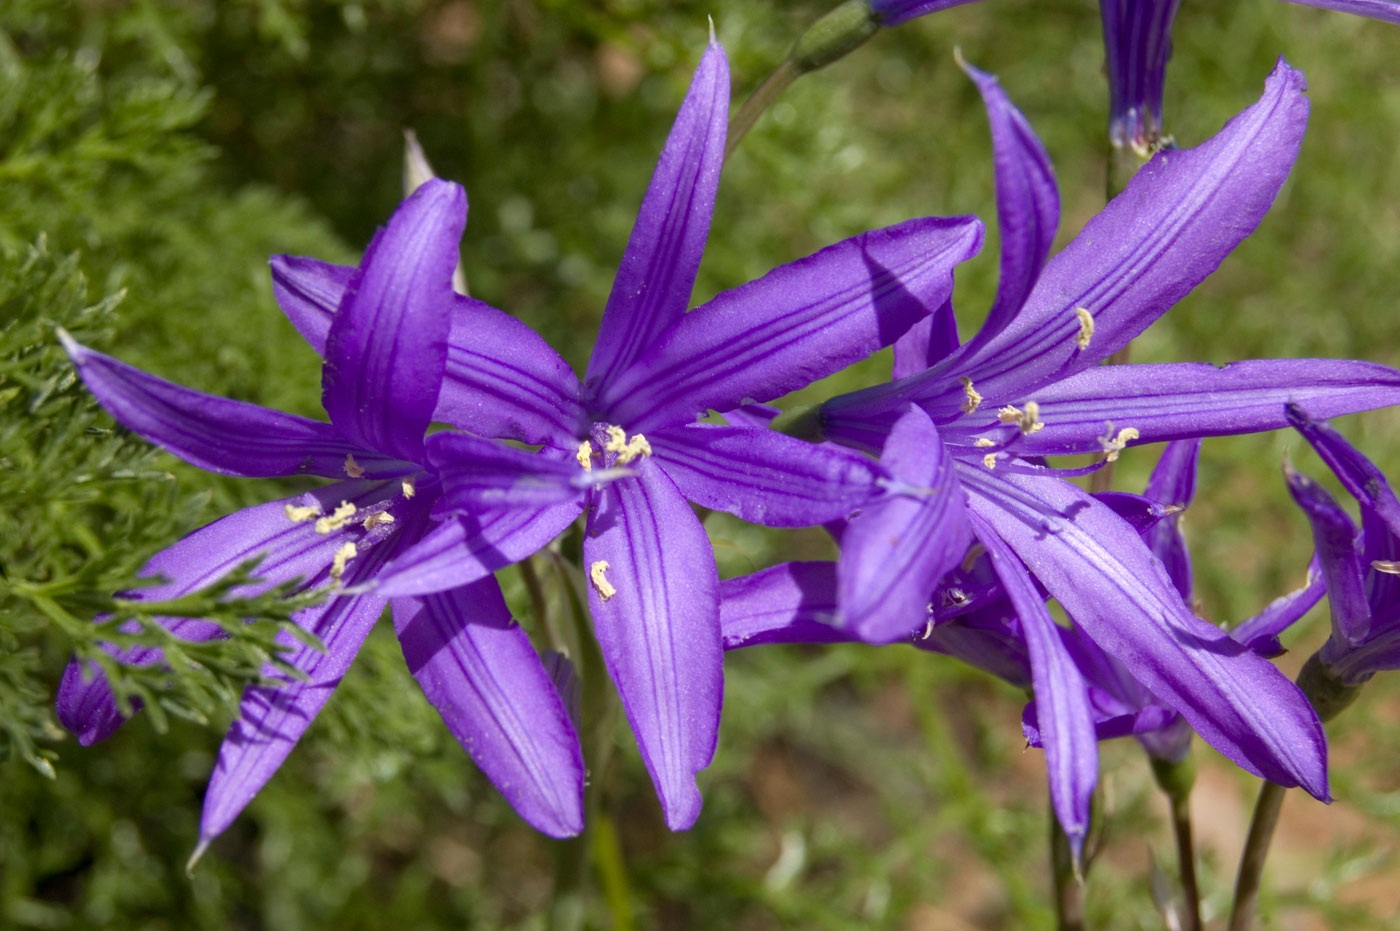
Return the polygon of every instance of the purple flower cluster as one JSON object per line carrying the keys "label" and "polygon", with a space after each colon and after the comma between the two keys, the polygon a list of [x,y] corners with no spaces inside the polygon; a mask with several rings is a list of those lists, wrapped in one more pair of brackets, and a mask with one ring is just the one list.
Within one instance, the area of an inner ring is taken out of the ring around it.
{"label": "purple flower cluster", "polygon": [[[1392,597],[1400,506],[1326,430],[1286,403],[1326,417],[1400,402],[1400,372],[1362,361],[1294,360],[1099,366],[1212,272],[1267,213],[1297,154],[1308,112],[1302,75],[1280,62],[1259,100],[1198,148],[1162,153],[1057,256],[1049,257],[1060,213],[1052,165],[1029,125],[991,76],[969,68],[991,118],[1001,239],[1001,283],[983,328],[961,344],[951,308],[953,269],[980,249],[983,228],[976,218],[921,218],[847,239],[686,310],[709,229],[723,157],[729,95],[727,60],[713,41],[701,61],[646,191],[583,379],[531,329],[503,312],[451,290],[467,203],[460,187],[433,179],[402,203],[353,269],[286,255],[271,262],[278,303],[322,358],[324,423],[191,391],[63,338],[82,379],[118,422],[187,461],[217,473],[253,477],[311,474],[336,481],[309,493],[232,513],[156,554],[144,572],[162,582],[131,597],[163,600],[198,588],[252,557],[262,557],[248,595],[294,579],[329,596],[294,619],[324,642],[324,651],[288,642],[298,679],[268,668],[268,683],[249,688],[223,745],[206,795],[201,844],[223,831],[277,769],[333,691],[387,605],[410,670],[453,734],[528,822],[554,837],[582,830],[585,769],[575,725],[551,673],[508,610],[493,573],[536,552],[583,517],[582,562],[594,632],[671,828],[690,827],[702,805],[695,778],[716,752],[724,649],[770,642],[901,641],[962,658],[1032,690],[1026,732],[1045,749],[1056,813],[1071,838],[1084,836],[1100,738],[1133,733],[1158,757],[1179,757],[1191,729],[1249,772],[1327,798],[1326,748],[1320,723],[1302,694],[1267,661],[1277,633],[1328,589],[1350,593],[1339,610],[1337,668],[1356,676],[1393,659],[1375,598]],[[1229,635],[1195,616],[1179,513],[1193,498],[1198,437],[1282,428],[1302,428],[1370,509],[1360,544],[1313,486],[1293,482],[1319,533],[1320,580]],[[835,563],[790,563],[722,582],[695,504],[771,527],[826,525],[841,543]],[[1131,445],[1170,442],[1145,495],[1085,493],[1044,457],[1088,453],[1109,462]],[[894,344],[894,381],[830,399],[778,432],[771,402]],[[60,690],[59,716],[87,744],[123,723],[113,692],[95,668],[71,664]],[[172,633],[192,640],[220,634],[206,620],[168,618]],[[944,4],[881,5],[890,23]],[[158,650],[113,650],[126,663],[159,664]],[[1054,623],[1046,599],[1062,604],[1075,628]]]}

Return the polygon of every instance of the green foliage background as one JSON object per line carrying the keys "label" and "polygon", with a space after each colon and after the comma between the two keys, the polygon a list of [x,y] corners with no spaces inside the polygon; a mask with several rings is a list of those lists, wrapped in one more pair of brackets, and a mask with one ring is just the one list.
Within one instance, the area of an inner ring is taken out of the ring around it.
{"label": "green foliage background", "polygon": [[[49,706],[70,651],[93,649],[92,615],[133,609],[113,599],[154,551],[228,510],[287,493],[299,483],[225,480],[186,466],[117,430],[74,381],[53,327],[177,382],[299,413],[319,413],[319,366],[272,301],[265,261],[274,252],[350,261],[399,200],[403,128],[414,127],[441,175],[464,182],[473,205],[463,251],[474,295],[524,318],[581,368],[647,177],[713,20],[732,61],[736,103],[773,67],[825,3],[504,0],[9,1],[0,14],[0,777],[0,928],[538,928],[576,905],[587,927],[1046,928],[1043,763],[1020,746],[1017,696],[953,664],[900,648],[766,649],[729,657],[724,727],[699,826],[686,835],[667,834],[624,725],[611,764],[593,772],[601,828],[572,846],[545,840],[524,827],[450,739],[406,672],[391,633],[379,629],[294,757],[188,878],[203,785],[239,689],[256,671],[289,607],[270,598],[222,611],[236,637],[167,689],[164,675],[125,673],[121,681],[152,708],[99,747],[81,748],[57,727]],[[1106,97],[1096,5],[1088,0],[990,0],[882,33],[847,59],[802,80],[766,115],[727,166],[696,301],[844,236],[919,214],[994,213],[985,118],[951,51],[998,75],[1051,149],[1064,193],[1063,241],[1102,205]],[[1183,4],[1168,81],[1167,124],[1182,145],[1195,144],[1255,97],[1280,52],[1309,74],[1314,115],[1302,156],[1273,213],[1222,269],[1134,345],[1138,361],[1339,355],[1400,365],[1400,180],[1391,163],[1400,130],[1399,29],[1264,0]],[[1392,866],[1400,836],[1396,689],[1379,682],[1335,730],[1333,811],[1295,800],[1287,810],[1325,826],[1370,821],[1290,872],[1287,848],[1267,912],[1346,927],[1394,927],[1394,899],[1365,891]],[[1235,622],[1298,583],[1312,544],[1276,473],[1285,454],[1317,477],[1326,471],[1289,435],[1214,440],[1204,448],[1201,495],[1190,517],[1205,616]],[[1107,845],[1090,878],[1091,913],[1101,927],[1159,927],[1147,890],[1145,843],[1168,850],[1141,760],[1125,745],[1106,753]],[[780,537],[717,516],[709,525],[727,576],[825,546],[818,533]],[[996,285],[996,230],[960,276],[957,300],[965,334],[977,325]],[[1382,411],[1340,424],[1384,469],[1400,468],[1400,415]],[[1208,912],[1226,904],[1233,851],[1205,851]],[[593,862],[579,900],[553,901],[554,878],[582,856]],[[878,357],[803,397],[884,378],[889,359]],[[1122,457],[1121,487],[1138,488],[1154,461],[1148,448]],[[1324,635],[1318,611],[1289,640],[1304,656]],[[1214,791],[1243,795],[1249,780],[1211,763]],[[512,575],[507,590],[530,623]]]}

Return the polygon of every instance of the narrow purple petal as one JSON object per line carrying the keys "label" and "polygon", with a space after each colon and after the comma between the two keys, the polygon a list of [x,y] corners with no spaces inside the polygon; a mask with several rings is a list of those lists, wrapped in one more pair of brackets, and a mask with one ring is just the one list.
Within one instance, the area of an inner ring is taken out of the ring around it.
{"label": "narrow purple petal", "polygon": [[977,1],[978,0],[870,0],[869,7],[882,27],[892,27],[921,16]]}
{"label": "narrow purple petal", "polygon": [[1326,745],[1321,726],[1301,692],[1272,665],[1188,611],[1166,575],[1132,528],[1082,491],[1063,481],[1020,476],[998,476],[976,465],[958,468],[974,512],[987,521],[1064,607],[1085,635],[1131,670],[1135,678],[1170,707],[1176,708],[1205,740],[1245,769],[1284,786],[1301,785],[1317,798],[1327,798]]}
{"label": "narrow purple petal", "polygon": [[1058,628],[1022,562],[991,525],[973,513],[970,523],[978,539],[982,542],[1018,616],[1029,654],[1042,743],[1045,750],[1051,798],[1057,818],[1078,854],[1088,827],[1091,798],[1098,774],[1097,737],[1084,679],[1064,646]]}
{"label": "narrow purple petal", "polygon": [[1356,646],[1364,640],[1372,625],[1371,607],[1366,597],[1365,572],[1355,524],[1325,489],[1306,476],[1285,466],[1285,477],[1291,494],[1310,522],[1331,611],[1334,638],[1341,644]]}
{"label": "narrow purple petal", "polygon": [[490,508],[545,506],[574,500],[599,480],[615,475],[618,470],[585,470],[575,459],[566,459],[557,453],[529,452],[495,441],[458,433],[435,433],[427,442],[428,459],[443,484],[442,510],[476,512]]}
{"label": "narrow purple petal", "polygon": [[1384,474],[1337,431],[1310,413],[1317,405],[1309,403],[1306,411],[1295,397],[1286,405],[1286,415],[1289,423],[1300,432],[1339,479],[1343,486],[1363,507],[1373,510],[1388,527],[1390,534],[1400,536],[1400,505]]}
{"label": "narrow purple petal", "polygon": [[[1168,443],[1148,482],[1144,495],[1173,507],[1186,508],[1194,498],[1198,457],[1201,443],[1199,438]],[[1194,604],[1194,581],[1190,552],[1180,525],[1180,514],[1175,514],[1155,525],[1142,536],[1150,551],[1161,560],[1174,585],[1188,607]]]}
{"label": "narrow purple petal", "polygon": [[328,332],[322,384],[323,405],[338,429],[362,445],[414,461],[421,461],[423,437],[437,403],[445,366],[453,296],[451,284],[466,216],[466,197],[459,185],[433,179],[417,189],[394,213],[384,231],[370,245],[345,294]]}
{"label": "narrow purple petal", "polygon": [[1114,146],[1130,148],[1145,155],[1160,140],[1163,91],[1166,67],[1171,50],[1171,27],[1181,0],[1101,0],[1100,5],[1111,95],[1109,137]]}
{"label": "narrow purple petal", "polygon": [[[568,364],[536,333],[524,323],[480,301],[454,294],[445,372],[433,419],[485,436],[514,439],[531,444],[549,443],[559,445],[586,427],[577,378]],[[281,256],[272,259],[274,290],[284,311],[316,351],[323,354],[331,323],[355,269],[305,258]]]}
{"label": "narrow purple petal", "polygon": [[769,401],[834,372],[888,345],[951,296],[953,268],[979,250],[983,231],[976,218],[926,218],[858,235],[774,270],[754,282],[722,294],[681,318],[655,341],[599,403],[615,420],[633,432],[690,422],[707,409],[727,410],[745,403]]}
{"label": "narrow purple petal", "polygon": [[1145,534],[1174,512],[1167,505],[1147,497],[1124,492],[1104,492],[1093,494],[1094,498],[1111,509],[1116,514],[1122,518],[1140,534]]}
{"label": "narrow purple petal", "polygon": [[877,494],[876,483],[882,474],[871,459],[830,444],[815,445],[770,430],[707,424],[691,424],[657,431],[650,435],[655,458],[686,498],[705,507],[732,513],[744,520],[766,526],[789,527],[814,525],[846,517]]}
{"label": "narrow purple petal", "polygon": [[1400,25],[1400,3],[1395,0],[1283,0],[1287,2],[1340,12],[1349,13]]}
{"label": "narrow purple petal", "polygon": [[920,372],[935,364],[957,348],[960,344],[956,319],[951,300],[947,300],[931,315],[921,319],[893,344],[893,356],[892,377],[896,379]]}
{"label": "narrow purple petal", "polygon": [[1006,327],[1020,311],[1037,280],[1049,254],[1058,226],[1060,213],[1058,189],[1049,156],[1022,113],[1011,102],[995,77],[964,63],[963,69],[976,85],[984,101],[990,123],[993,146],[1001,256],[998,291],[993,306],[973,342],[986,342]]}
{"label": "narrow purple petal", "polygon": [[529,556],[548,544],[577,518],[583,507],[582,495],[553,506],[506,508],[448,517],[387,565],[375,578],[375,592],[387,596],[419,595],[447,590],[472,582]]}
{"label": "narrow purple petal", "polygon": [[369,475],[395,475],[417,470],[412,465],[371,451],[345,438],[334,426],[243,402],[209,395],[163,380],[75,342],[64,332],[59,337],[87,387],[117,422],[187,462],[213,472],[244,477],[271,477],[307,473],[344,479],[349,455]]}
{"label": "narrow purple petal", "polygon": [[526,822],[552,837],[577,835],[584,826],[583,800],[585,772],[578,736],[557,691],[523,629],[513,620],[495,580],[489,578],[439,594],[393,600],[394,623],[410,670],[455,737]]}
{"label": "narrow purple petal", "polygon": [[591,391],[601,395],[637,359],[651,342],[686,311],[707,238],[724,155],[730,86],[728,61],[722,48],[712,40],[701,60],[658,161],[609,296],[585,380]]}
{"label": "narrow purple petal", "polygon": [[1309,564],[1307,572],[1307,583],[1299,589],[1275,599],[1258,614],[1229,630],[1230,636],[1261,655],[1268,657],[1280,655],[1284,650],[1277,635],[1303,617],[1326,593],[1326,587],[1321,568],[1315,555]]}
{"label": "narrow purple petal", "polygon": [[590,580],[589,601],[595,632],[608,669],[619,690],[628,719],[672,830],[688,829],[699,815],[701,800],[694,776],[711,762],[716,746],[723,683],[717,571],[710,543],[690,506],[660,468],[643,458],[636,481],[618,482],[595,491],[584,544],[584,559]]}
{"label": "narrow purple petal", "polygon": [[851,633],[834,625],[837,609],[835,562],[788,562],[748,575],[720,582],[720,616],[724,650],[764,644],[854,642],[858,639]]}
{"label": "narrow purple petal", "polygon": [[[262,557],[254,573],[260,581],[230,591],[232,597],[253,597],[273,587],[299,578],[308,583],[329,567],[336,551],[348,540],[362,540],[359,527],[331,534],[316,534],[313,521],[293,522],[287,515],[286,507],[310,507],[328,515],[344,500],[363,508],[385,498],[390,487],[381,482],[340,482],[305,494],[240,510],[203,527],[154,555],[139,573],[142,578],[166,578],[164,582],[123,593],[123,597],[139,601],[161,601],[177,598],[213,583],[249,560]],[[86,746],[108,737],[123,721],[109,684],[93,664],[85,668],[75,660],[66,668],[57,697],[58,719]],[[222,636],[222,628],[214,622],[189,618],[164,618],[160,620],[173,635],[188,641],[203,641]],[[163,656],[158,648],[137,646],[127,649],[108,649],[122,663],[143,666],[161,663]]]}
{"label": "narrow purple petal", "polygon": [[[1336,416],[1400,403],[1400,371],[1369,362],[1328,359],[1245,360],[1219,367],[1206,363],[1139,364],[1096,367],[1035,392],[1044,429],[1016,441],[1016,450],[1025,456],[1100,452],[1104,446],[1100,439],[1130,426],[1139,433],[1129,446],[1170,440],[1263,431],[1288,427],[1283,405],[1292,399],[1319,417]],[[995,408],[985,420],[969,418],[942,429],[945,437],[958,442],[993,429]]]}
{"label": "narrow purple petal", "polygon": [[842,624],[869,642],[891,642],[907,638],[930,619],[930,596],[941,577],[961,561],[971,540],[964,498],[953,469],[952,461],[927,415],[913,406],[894,426],[881,455],[881,464],[895,477],[898,486],[851,518],[842,537],[838,573]]}

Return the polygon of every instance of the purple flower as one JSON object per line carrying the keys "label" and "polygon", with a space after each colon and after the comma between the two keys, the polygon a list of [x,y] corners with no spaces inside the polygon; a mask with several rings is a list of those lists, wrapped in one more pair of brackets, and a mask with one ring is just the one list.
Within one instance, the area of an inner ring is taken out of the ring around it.
{"label": "purple flower", "polygon": [[1400,504],[1384,475],[1371,462],[1325,422],[1315,419],[1297,404],[1288,405],[1288,418],[1324,460],[1361,508],[1360,532],[1349,516],[1322,486],[1288,467],[1285,471],[1289,489],[1311,524],[1331,612],[1331,634],[1316,657],[1334,678],[1347,687],[1359,686],[1379,671],[1400,668]]}
{"label": "purple flower", "polygon": [[[143,574],[165,581],[127,595],[140,600],[168,600],[201,587],[257,556],[259,581],[234,594],[248,596],[292,580],[333,591],[325,604],[295,614],[296,622],[322,639],[324,653],[283,635],[290,663],[307,677],[304,682],[268,666],[264,674],[276,684],[249,687],[222,746],[205,798],[199,849],[227,827],[279,767],[341,679],[387,602],[384,594],[365,590],[388,564],[431,534],[442,487],[438,474],[426,468],[425,431],[452,396],[439,390],[448,361],[450,285],[467,209],[459,186],[433,180],[404,202],[350,273],[338,310],[324,335],[323,402],[330,424],[200,393],[149,375],[61,336],[86,385],[118,422],[187,461],[220,474],[259,477],[311,474],[340,480],[305,494],[241,510],[200,529],[150,559]],[[583,828],[583,763],[573,723],[525,633],[511,618],[494,578],[478,577],[421,597],[392,598],[393,622],[410,669],[450,730],[527,821],[552,837],[576,834]],[[104,738],[123,722],[109,686],[95,668],[72,662],[66,670],[58,698],[59,719],[86,745]],[[185,639],[211,639],[221,628],[205,620],[168,618],[170,632]],[[159,649],[113,650],[125,663],[161,663]]]}
{"label": "purple flower", "polygon": [[[723,156],[729,85],[724,51],[712,43],[697,70],[641,206],[582,383],[555,352],[523,324],[479,302],[460,297],[448,342],[447,383],[437,417],[471,433],[440,433],[427,440],[427,459],[444,482],[437,529],[378,574],[375,592],[398,595],[418,594],[496,570],[533,552],[586,511],[583,555],[595,632],[672,829],[692,825],[702,802],[694,779],[715,751],[722,687],[718,578],[711,546],[689,502],[771,526],[799,526],[841,519],[881,492],[886,473],[868,458],[834,446],[816,446],[766,429],[738,410],[727,425],[695,422],[709,410],[729,411],[782,396],[887,346],[951,294],[952,268],[980,248],[981,224],[972,218],[914,220],[845,240],[685,312],[708,230]],[[314,346],[327,325],[350,271],[300,258],[274,263],[280,300]],[[506,438],[542,447],[532,454],[485,438]]]}

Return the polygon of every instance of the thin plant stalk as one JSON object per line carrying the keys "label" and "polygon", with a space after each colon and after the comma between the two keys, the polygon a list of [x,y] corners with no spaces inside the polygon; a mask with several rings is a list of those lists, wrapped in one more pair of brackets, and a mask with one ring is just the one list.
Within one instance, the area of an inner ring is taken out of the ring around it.
{"label": "thin plant stalk", "polygon": [[1195,779],[1195,765],[1188,748],[1187,754],[1177,762],[1153,756],[1150,760],[1155,781],[1167,799],[1176,847],[1183,906],[1180,916],[1182,920],[1182,931],[1201,931],[1200,897],[1195,865],[1193,829],[1190,817],[1189,798]]}
{"label": "thin plant stalk", "polygon": [[1272,782],[1264,782],[1257,799],[1238,873],[1228,931],[1247,931],[1251,928],[1259,894],[1264,865],[1286,791],[1284,787]]}
{"label": "thin plant stalk", "polygon": [[760,85],[731,118],[728,126],[725,151],[725,160],[730,157],[744,137],[762,114],[802,73],[791,58],[784,60]]}
{"label": "thin plant stalk", "polygon": [[1059,931],[1084,931],[1085,925],[1084,908],[1084,875],[1075,863],[1070,841],[1054,812],[1052,804],[1049,816],[1049,836],[1056,917],[1056,926]]}

